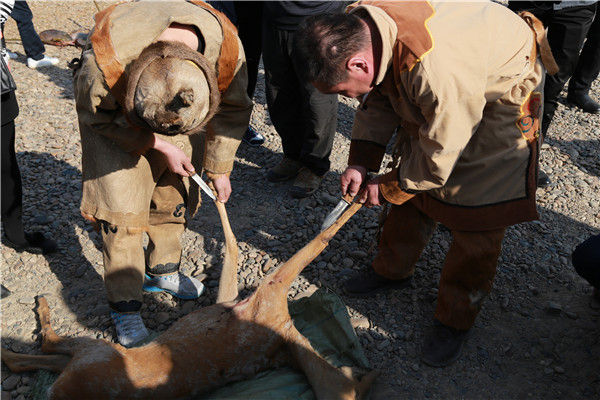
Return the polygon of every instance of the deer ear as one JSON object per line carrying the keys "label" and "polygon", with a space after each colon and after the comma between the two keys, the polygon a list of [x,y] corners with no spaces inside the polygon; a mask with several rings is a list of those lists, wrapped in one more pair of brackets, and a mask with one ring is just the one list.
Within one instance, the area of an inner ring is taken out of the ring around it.
{"label": "deer ear", "polygon": [[194,100],[194,94],[192,88],[187,88],[189,89],[182,89],[177,95],[177,96],[181,101],[183,107],[189,107],[193,104]]}

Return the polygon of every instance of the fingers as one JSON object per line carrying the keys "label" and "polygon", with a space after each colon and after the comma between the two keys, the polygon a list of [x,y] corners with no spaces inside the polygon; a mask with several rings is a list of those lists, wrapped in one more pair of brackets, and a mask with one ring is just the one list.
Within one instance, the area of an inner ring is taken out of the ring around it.
{"label": "fingers", "polygon": [[347,191],[350,181],[345,172],[340,176],[340,188],[343,195],[347,195]]}
{"label": "fingers", "polygon": [[360,189],[362,184],[362,181],[352,180],[349,186],[348,187],[348,191],[351,196],[356,196]]}
{"label": "fingers", "polygon": [[220,202],[225,203],[227,202],[232,192],[231,184],[228,176],[225,174],[214,179],[212,182],[217,193],[217,198]]}
{"label": "fingers", "polygon": [[359,191],[361,187],[366,175],[366,171],[363,167],[353,166],[349,166],[344,172],[340,178],[340,187],[343,195],[349,194],[354,197]]}
{"label": "fingers", "polygon": [[191,162],[187,156],[182,160],[182,166],[185,172],[187,172],[188,176],[191,176],[195,174],[195,169]]}
{"label": "fingers", "polygon": [[380,206],[381,204],[380,197],[381,199],[379,188],[379,179],[375,178],[367,183],[366,187],[360,194],[358,201],[366,207],[369,208],[376,206]]}
{"label": "fingers", "polygon": [[225,203],[227,202],[231,194],[231,191],[221,191],[223,192],[218,192],[218,194],[217,198],[220,202]]}

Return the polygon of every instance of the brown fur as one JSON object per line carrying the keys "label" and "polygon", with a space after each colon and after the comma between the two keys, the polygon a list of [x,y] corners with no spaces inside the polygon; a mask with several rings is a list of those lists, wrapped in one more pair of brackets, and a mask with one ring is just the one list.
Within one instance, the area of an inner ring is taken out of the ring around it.
{"label": "brown fur", "polygon": [[[178,320],[167,331],[145,346],[130,349],[102,340],[86,338],[69,338],[57,336],[51,327],[48,307],[44,298],[39,298],[38,314],[40,319],[42,338],[42,351],[53,355],[21,355],[2,349],[2,359],[12,371],[19,372],[42,368],[62,372],[49,391],[50,399],[161,399],[185,398],[215,389],[228,383],[249,378],[261,371],[286,364],[297,368],[305,373],[318,399],[363,399],[378,373],[373,371],[359,379],[353,377],[351,369],[334,367],[316,353],[308,341],[293,325],[287,306],[287,295],[290,285],[298,275],[326,246],[335,233],[362,205],[354,203],[331,227],[321,233],[275,272],[265,278],[253,295],[243,301],[229,301],[201,309]],[[220,291],[227,291],[229,297],[237,296],[236,279],[229,279],[229,283],[221,281]],[[235,276],[236,264],[229,259],[224,266],[226,276]],[[220,207],[219,211],[223,219],[224,208]],[[236,255],[229,252],[228,257]]]}
{"label": "brown fur", "polygon": [[237,29],[223,13],[215,9],[203,1],[193,0],[190,2],[209,11],[216,16],[221,26],[223,33],[223,40],[218,60],[218,74],[219,91],[224,94],[234,77],[235,71],[239,57],[239,45],[237,33]]}
{"label": "brown fur", "polygon": [[539,53],[543,64],[546,69],[548,74],[553,75],[558,72],[559,68],[554,58],[546,36],[546,32],[542,22],[530,12],[523,11],[518,14],[530,27],[533,30]]}
{"label": "brown fur", "polygon": [[112,93],[119,103],[122,104],[124,98],[126,83],[126,76],[124,73],[124,68],[115,52],[110,35],[110,16],[113,10],[119,4],[114,4],[94,16],[96,25],[90,38],[98,66],[102,71],[105,77],[106,82]]}

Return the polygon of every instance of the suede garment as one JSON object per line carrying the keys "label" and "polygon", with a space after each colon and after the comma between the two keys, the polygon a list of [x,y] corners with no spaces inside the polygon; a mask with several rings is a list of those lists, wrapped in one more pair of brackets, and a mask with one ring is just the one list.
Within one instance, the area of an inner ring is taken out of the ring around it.
{"label": "suede garment", "polygon": [[[94,49],[89,45],[83,54],[81,66],[74,75],[74,86],[82,144],[83,181],[82,212],[91,219],[104,220],[116,225],[144,227],[148,225],[148,211],[149,197],[157,177],[143,157],[132,156],[128,153],[146,146],[152,132],[137,128],[133,129],[123,115],[122,108],[105,81],[103,72],[97,64]],[[151,43],[173,22],[196,26],[206,42],[204,56],[218,68],[217,64],[223,39],[222,28],[214,12],[184,1],[157,2],[142,1],[116,5],[110,15],[110,36],[115,53],[126,71],[142,50]],[[252,104],[246,93],[247,78],[242,45],[238,43],[239,54],[232,81],[222,95],[218,113],[209,123],[208,134],[167,136],[161,138],[179,147],[189,156],[198,170],[202,167],[210,174],[228,173],[232,170],[235,153],[249,121]],[[191,215],[197,210],[199,194],[194,184],[186,202]],[[182,178],[186,188],[190,187],[188,178]]]}
{"label": "suede garment", "polygon": [[[444,324],[462,330],[468,330],[473,326],[484,299],[491,291],[505,230],[501,228],[496,230],[476,231],[468,231],[452,230],[452,242],[446,256],[440,279],[435,318]],[[411,200],[401,205],[393,205],[385,221],[380,239],[377,255],[372,264],[375,272],[389,279],[401,280],[413,275],[415,271],[415,265],[435,230],[437,223],[417,209]]]}
{"label": "suede garment", "polygon": [[348,165],[362,165],[371,171],[379,171],[388,143],[396,132],[400,157],[398,165],[380,178],[379,188],[386,200],[392,204],[381,234],[378,253],[372,264],[374,271],[387,278],[400,280],[413,275],[416,263],[440,221],[452,231],[452,239],[441,274],[435,317],[443,324],[464,331],[473,326],[484,298],[490,293],[506,226],[538,218],[535,197],[544,68],[537,58],[537,38],[528,24],[510,10],[495,3],[382,2],[361,1],[348,7],[347,12],[373,20],[382,40],[380,69],[375,77],[375,87],[363,98],[355,117]]}
{"label": "suede garment", "polygon": [[[193,216],[200,204],[200,192],[195,184],[190,185],[189,179],[170,172],[160,152],[149,150],[139,157],[135,151],[146,147],[153,133],[138,126],[132,126],[123,113],[124,90],[128,71],[143,49],[152,43],[173,23],[195,26],[205,42],[204,55],[216,73],[221,99],[218,111],[208,124],[206,132],[169,136],[156,134],[162,139],[180,148],[192,161],[198,172],[204,169],[210,178],[231,172],[237,148],[248,125],[252,104],[246,92],[247,76],[243,49],[230,23],[215,10],[201,2],[197,5],[184,1],[139,1],[114,5],[97,15],[95,29],[82,55],[81,66],[74,74],[74,89],[81,135],[83,188],[81,211],[85,217],[102,225],[105,282],[109,303],[114,310],[126,312],[137,311],[141,306],[144,271],[154,276],[169,274],[178,271],[181,259],[180,237],[186,226],[186,211]],[[144,231],[150,240],[145,253],[142,246]]]}
{"label": "suede garment", "polygon": [[[352,135],[349,164],[363,165],[372,171],[378,171],[387,145],[397,130],[401,148],[401,156],[396,179],[400,190],[427,194],[414,200],[414,204],[428,215],[452,228],[477,231],[498,228],[538,218],[535,202],[535,181],[539,142],[539,123],[543,66],[531,58],[535,53],[536,43],[532,30],[521,18],[501,5],[481,2],[455,4],[420,2],[363,2],[348,6],[348,12],[373,18],[383,42],[381,65],[374,88],[362,101],[356,113]],[[510,39],[504,34],[507,30],[512,32]]]}

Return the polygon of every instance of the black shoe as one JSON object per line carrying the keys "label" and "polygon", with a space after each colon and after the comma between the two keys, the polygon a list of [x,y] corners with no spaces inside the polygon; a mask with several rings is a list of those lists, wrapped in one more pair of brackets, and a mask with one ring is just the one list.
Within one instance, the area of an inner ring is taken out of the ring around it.
{"label": "black shoe", "polygon": [[589,113],[596,114],[600,113],[600,104],[592,99],[589,95],[585,94],[583,95],[568,95],[567,98],[568,101],[584,111]]}
{"label": "black shoe", "polygon": [[35,232],[32,234],[25,233],[26,243],[20,244],[13,243],[5,236],[2,237],[1,241],[3,245],[13,249],[20,253],[24,251],[33,254],[48,254],[56,252],[58,248],[55,242],[49,239],[45,238],[41,232]]}
{"label": "black shoe", "polygon": [[538,174],[537,183],[537,187],[541,188],[545,188],[549,186],[551,183],[551,181],[549,177],[544,171],[540,170],[539,170]]}
{"label": "black shoe", "polygon": [[469,335],[470,330],[460,330],[447,326],[436,320],[434,320],[433,330],[425,340],[422,351],[422,361],[426,364],[433,367],[443,367],[449,365],[459,358],[463,344]]}
{"label": "black shoe", "polygon": [[302,166],[300,162],[284,156],[281,162],[275,167],[270,169],[267,173],[267,180],[271,182],[281,182],[293,179],[297,176]]}
{"label": "black shoe", "polygon": [[4,298],[10,295],[11,294],[10,290],[7,289],[4,285],[0,285],[1,289],[1,292],[0,297],[3,298]]}
{"label": "black shoe", "polygon": [[344,291],[349,296],[359,298],[371,296],[382,290],[395,289],[403,289],[407,287],[412,280],[412,276],[401,280],[397,280],[389,279],[377,274],[371,268],[368,271],[357,275],[347,280],[344,285]]}

